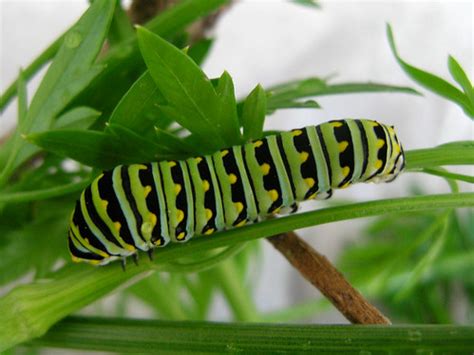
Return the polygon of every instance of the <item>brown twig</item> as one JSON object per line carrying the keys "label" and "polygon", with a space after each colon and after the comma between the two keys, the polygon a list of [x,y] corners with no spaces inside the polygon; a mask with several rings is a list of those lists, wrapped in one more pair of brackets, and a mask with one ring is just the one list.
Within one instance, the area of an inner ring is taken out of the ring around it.
{"label": "brown twig", "polygon": [[379,310],[372,305],[354,288],[349,283],[344,277],[330,262],[327,258],[319,253],[293,232],[274,236],[267,238],[277,250],[281,252],[286,258],[301,274],[324,294],[333,304],[351,323],[362,324],[391,324],[390,320],[383,315]]}

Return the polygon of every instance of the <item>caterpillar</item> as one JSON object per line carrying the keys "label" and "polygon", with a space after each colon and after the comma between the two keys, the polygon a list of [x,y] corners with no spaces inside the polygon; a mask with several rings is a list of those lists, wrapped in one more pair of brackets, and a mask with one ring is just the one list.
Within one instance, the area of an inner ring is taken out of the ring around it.
{"label": "caterpillar", "polygon": [[272,135],[241,145],[220,150],[211,155],[194,157],[180,161],[165,161],[118,166],[101,174],[81,193],[71,217],[68,235],[68,244],[73,262],[86,262],[96,265],[103,265],[120,258],[124,264],[127,256],[137,257],[137,250],[148,251],[151,255],[153,248],[165,246],[169,242],[185,242],[195,235],[205,235],[259,221],[270,215],[288,213],[296,210],[298,202],[315,198],[324,199],[331,197],[333,189],[341,189],[358,182],[390,182],[404,169],[405,161],[403,150],[393,127],[370,120],[348,119],[338,120]]}

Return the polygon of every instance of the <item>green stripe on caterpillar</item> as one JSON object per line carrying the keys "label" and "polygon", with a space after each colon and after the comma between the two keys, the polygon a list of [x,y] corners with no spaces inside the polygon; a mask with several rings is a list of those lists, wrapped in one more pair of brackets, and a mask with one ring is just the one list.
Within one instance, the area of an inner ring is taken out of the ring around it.
{"label": "green stripe on caterpillar", "polygon": [[402,147],[392,126],[387,126],[371,120],[347,120],[330,121],[330,122],[273,135],[238,146],[227,148],[206,156],[194,157],[181,161],[166,161],[119,166],[98,176],[82,193],[72,214],[68,234],[68,242],[73,261],[103,265],[115,259],[124,259],[130,255],[136,256],[137,249],[150,252],[156,247],[163,247],[169,242],[183,243],[196,235],[205,235],[259,221],[271,215],[296,211],[298,202],[315,198],[324,199],[330,197],[333,189],[346,187],[357,182],[390,182],[404,169],[405,161]]}

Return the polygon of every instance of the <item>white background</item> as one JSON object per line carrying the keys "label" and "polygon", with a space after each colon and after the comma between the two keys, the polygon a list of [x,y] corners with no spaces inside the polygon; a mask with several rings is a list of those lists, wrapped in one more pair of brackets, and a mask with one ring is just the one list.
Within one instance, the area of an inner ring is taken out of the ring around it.
{"label": "white background", "polygon": [[[385,23],[391,23],[401,57],[414,65],[448,78],[447,57],[450,53],[462,64],[472,81],[473,75],[473,1],[323,1],[321,10],[293,4],[285,1],[239,1],[220,20],[211,34],[217,39],[204,67],[210,77],[219,76],[225,68],[234,79],[238,97],[243,97],[259,82],[265,87],[285,81],[314,76],[324,77],[337,73],[334,82],[369,81],[411,86],[421,91],[425,96],[401,94],[360,94],[317,98],[323,110],[283,110],[267,118],[267,129],[287,129],[314,124],[336,118],[357,117],[374,118],[386,123],[394,124],[406,149],[429,147],[449,141],[473,139],[473,125],[459,107],[430,93],[412,82],[399,67],[390,51],[385,32]],[[2,92],[16,76],[20,67],[25,67],[53,40],[73,23],[87,7],[87,1],[46,1],[2,0],[1,5],[1,86]],[[255,270],[259,281],[255,297],[260,310],[268,311],[306,299],[310,299],[319,294],[302,279],[268,243],[264,243],[264,260]],[[421,181],[428,192],[447,192],[446,184],[436,178],[416,177],[406,174],[390,185],[360,185],[335,193],[338,197],[358,200],[407,195],[410,184]],[[300,231],[320,251],[334,261],[344,243],[355,238],[363,221],[352,221]],[[16,121],[14,104],[0,118],[0,136],[10,130]],[[346,322],[336,311],[314,320],[318,322]],[[225,319],[222,302],[218,302],[214,312],[214,319]],[[318,204],[306,203],[303,209],[317,208]],[[36,79],[30,86],[30,93],[37,85]]]}

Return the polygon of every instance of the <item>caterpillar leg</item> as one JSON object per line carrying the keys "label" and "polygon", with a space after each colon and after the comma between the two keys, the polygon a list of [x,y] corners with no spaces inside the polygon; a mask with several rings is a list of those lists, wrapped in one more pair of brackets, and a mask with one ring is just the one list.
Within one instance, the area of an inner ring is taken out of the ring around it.
{"label": "caterpillar leg", "polygon": [[325,192],[322,192],[316,195],[315,199],[320,200],[325,200],[329,199],[332,195],[333,193],[332,189],[329,190]]}
{"label": "caterpillar leg", "polygon": [[299,207],[299,206],[296,202],[291,205],[292,206],[286,207],[282,207],[278,212],[279,215],[283,215],[292,214],[298,211]]}

